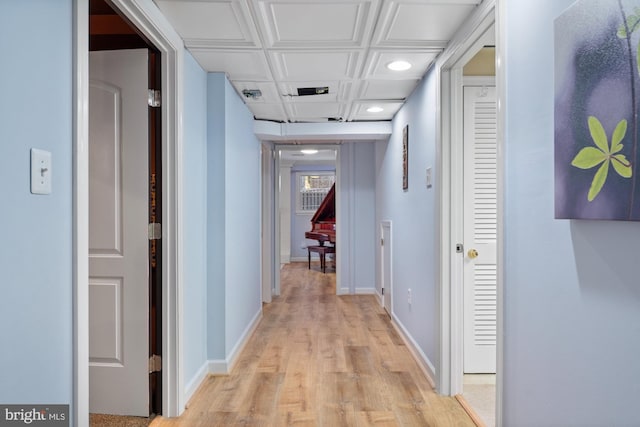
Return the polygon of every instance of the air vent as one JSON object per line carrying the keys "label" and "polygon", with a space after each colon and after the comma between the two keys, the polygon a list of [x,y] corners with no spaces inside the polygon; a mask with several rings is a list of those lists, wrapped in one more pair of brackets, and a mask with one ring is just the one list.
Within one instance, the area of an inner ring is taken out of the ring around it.
{"label": "air vent", "polygon": [[329,88],[327,87],[308,87],[306,88],[297,88],[298,96],[304,96],[319,95],[328,94],[329,92]]}

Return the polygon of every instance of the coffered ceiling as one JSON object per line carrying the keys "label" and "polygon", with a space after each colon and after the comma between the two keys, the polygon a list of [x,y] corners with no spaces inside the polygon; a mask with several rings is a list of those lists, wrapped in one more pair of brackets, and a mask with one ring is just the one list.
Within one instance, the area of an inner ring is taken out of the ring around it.
{"label": "coffered ceiling", "polygon": [[[256,118],[281,122],[367,121],[390,120],[413,90],[430,65],[481,0],[332,0],[324,1],[288,0],[155,0],[157,5],[182,37],[187,48],[206,71],[226,73],[233,86],[241,95]],[[405,71],[392,71],[386,66],[397,59],[411,63],[411,68]],[[298,95],[298,88],[319,88],[328,87],[328,93],[303,96]],[[244,91],[260,90],[261,96],[242,95]],[[366,111],[372,107],[380,107],[381,111]]]}

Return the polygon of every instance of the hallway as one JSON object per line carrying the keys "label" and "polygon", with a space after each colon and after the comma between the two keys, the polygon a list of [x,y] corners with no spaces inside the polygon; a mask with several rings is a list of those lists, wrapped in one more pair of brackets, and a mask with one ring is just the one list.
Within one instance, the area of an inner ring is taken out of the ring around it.
{"label": "hallway", "polygon": [[437,396],[390,323],[388,317],[372,295],[335,296],[335,274],[322,274],[317,265],[308,270],[305,263],[292,263],[282,269],[282,295],[264,307],[263,319],[241,356],[230,376],[208,377],[182,417],[174,419],[158,418],[152,423],[153,427],[262,425],[271,426],[303,425],[308,426],[474,426],[455,399]]}

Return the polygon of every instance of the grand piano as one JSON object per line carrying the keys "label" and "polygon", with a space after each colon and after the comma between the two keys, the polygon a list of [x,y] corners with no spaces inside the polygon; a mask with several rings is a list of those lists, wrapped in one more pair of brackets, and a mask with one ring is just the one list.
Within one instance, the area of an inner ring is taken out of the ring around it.
{"label": "grand piano", "polygon": [[327,242],[335,245],[335,227],[336,223],[335,214],[335,185],[334,183],[311,219],[312,229],[309,231],[305,232],[305,238],[319,241],[319,246],[323,246]]}
{"label": "grand piano", "polygon": [[326,271],[326,254],[335,254],[335,238],[336,234],[335,229],[336,222],[335,215],[335,183],[330,189],[315,213],[311,219],[312,227],[310,231],[305,232],[305,238],[310,239],[317,240],[319,245],[307,246],[308,254],[308,268],[311,269],[311,253],[318,253],[320,260],[320,268],[324,274]]}

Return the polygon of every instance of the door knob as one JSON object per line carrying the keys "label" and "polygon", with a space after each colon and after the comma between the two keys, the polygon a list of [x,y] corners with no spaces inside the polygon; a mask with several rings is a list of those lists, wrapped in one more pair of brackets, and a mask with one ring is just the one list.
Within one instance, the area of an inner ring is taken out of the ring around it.
{"label": "door knob", "polygon": [[478,257],[479,254],[477,250],[475,249],[470,249],[468,252],[468,256],[470,259],[474,259]]}

